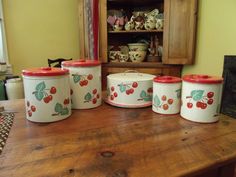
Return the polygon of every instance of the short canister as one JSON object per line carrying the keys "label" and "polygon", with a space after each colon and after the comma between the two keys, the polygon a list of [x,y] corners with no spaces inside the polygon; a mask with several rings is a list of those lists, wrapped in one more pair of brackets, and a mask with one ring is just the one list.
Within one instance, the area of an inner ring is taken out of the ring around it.
{"label": "short canister", "polygon": [[220,101],[222,92],[222,88],[223,78],[214,76],[204,75],[196,75],[192,74],[194,75],[186,75],[183,77],[182,96],[181,116],[186,119],[191,121],[203,123],[210,123],[215,122],[219,120],[219,116],[218,115],[220,107]]}
{"label": "short canister", "polygon": [[64,119],[70,116],[71,114],[70,88],[69,83],[69,71],[65,69],[57,68],[44,67],[42,68],[38,68],[26,69],[22,71],[23,77],[24,88],[25,98],[26,116],[28,120],[35,122],[52,122]]}
{"label": "short canister", "polygon": [[23,83],[21,78],[14,78],[6,80],[6,84],[5,84],[7,96],[8,100],[19,99],[20,99],[24,98],[24,94]]}
{"label": "short canister", "polygon": [[180,78],[171,76],[158,76],[154,78],[153,83],[153,97],[152,110],[157,113],[164,114],[176,114],[180,112],[180,108],[181,88],[181,84],[182,82]]}
{"label": "short canister", "polygon": [[73,109],[85,109],[94,108],[101,105],[102,101],[101,96],[101,64],[99,61],[91,60],[85,60],[79,59],[81,60],[75,60],[62,62],[62,67],[68,69],[70,73],[70,84],[71,88],[72,106]]}

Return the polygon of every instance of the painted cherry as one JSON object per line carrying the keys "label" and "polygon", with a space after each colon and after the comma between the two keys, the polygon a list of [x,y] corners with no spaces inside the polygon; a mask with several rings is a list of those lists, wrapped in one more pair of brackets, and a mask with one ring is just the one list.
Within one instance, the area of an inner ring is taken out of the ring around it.
{"label": "painted cherry", "polygon": [[208,98],[212,98],[214,95],[214,93],[212,92],[208,92],[207,95]]}
{"label": "painted cherry", "polygon": [[173,99],[168,99],[168,104],[172,105],[171,104],[173,103]]}
{"label": "painted cherry", "polygon": [[130,94],[130,90],[128,90],[130,89],[126,90],[126,94],[129,95]]}
{"label": "painted cherry", "polygon": [[133,82],[132,86],[133,88],[137,88],[138,87],[138,83],[137,82]]}
{"label": "painted cherry", "polygon": [[201,108],[202,104],[203,103],[198,101],[196,104],[197,107],[200,108]]}
{"label": "painted cherry", "polygon": [[81,81],[79,82],[80,86],[83,86],[85,84],[83,83],[85,82]]}
{"label": "painted cherry", "polygon": [[163,100],[161,101],[166,101],[167,98],[164,94],[161,99]]}
{"label": "painted cherry", "polygon": [[31,111],[34,112],[36,111],[36,108],[33,104],[31,107]]}
{"label": "painted cherry", "polygon": [[50,99],[48,96],[47,97],[43,97],[45,98],[43,99],[45,103],[49,103]]}
{"label": "painted cherry", "polygon": [[117,92],[114,92],[113,96],[114,94],[114,97],[117,97],[118,96]]}
{"label": "painted cherry", "polygon": [[51,94],[55,94],[57,90],[56,89],[55,87],[51,87],[50,92]]}
{"label": "painted cherry", "polygon": [[28,116],[31,117],[32,115],[32,113],[29,109],[28,114]]}
{"label": "painted cherry", "polygon": [[96,104],[97,103],[97,99],[95,98],[92,100],[93,104]]}
{"label": "painted cherry", "polygon": [[166,110],[170,107],[166,104],[164,104],[163,107],[164,110]]}
{"label": "painted cherry", "polygon": [[48,97],[50,102],[53,98],[53,97],[54,96],[50,95]]}
{"label": "painted cherry", "polygon": [[85,86],[88,84],[88,80],[85,80],[83,81]]}
{"label": "painted cherry", "polygon": [[100,95],[98,93],[96,97],[97,97],[98,100],[100,97]]}
{"label": "painted cherry", "polygon": [[153,93],[153,88],[148,88],[147,92],[149,93]]}
{"label": "painted cherry", "polygon": [[96,94],[97,93],[97,89],[94,89],[93,92],[93,94]]}
{"label": "painted cherry", "polygon": [[193,104],[189,102],[187,103],[187,107],[191,109],[193,106]]}
{"label": "painted cherry", "polygon": [[134,93],[134,89],[132,87],[129,92],[131,93],[129,94],[133,94]]}
{"label": "painted cherry", "polygon": [[88,80],[92,80],[93,79],[93,75],[91,74],[90,73],[87,77]]}
{"label": "painted cherry", "polygon": [[207,103],[210,105],[213,104],[213,99],[209,99]]}
{"label": "painted cherry", "polygon": [[201,108],[202,109],[206,109],[207,108],[207,104],[206,103],[202,103]]}
{"label": "painted cherry", "polygon": [[111,100],[114,100],[114,96],[112,94],[110,97]]}
{"label": "painted cherry", "polygon": [[116,90],[115,89],[112,85],[111,90],[112,91]]}
{"label": "painted cherry", "polygon": [[65,105],[69,104],[69,98],[68,98],[64,100],[64,105]]}

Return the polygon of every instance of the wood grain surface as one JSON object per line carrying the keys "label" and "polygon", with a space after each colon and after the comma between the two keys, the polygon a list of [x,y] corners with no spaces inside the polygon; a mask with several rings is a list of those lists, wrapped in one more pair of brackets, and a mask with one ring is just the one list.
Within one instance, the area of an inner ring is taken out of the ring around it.
{"label": "wood grain surface", "polygon": [[72,116],[62,121],[52,123],[44,124],[30,122],[25,119],[24,100],[19,100],[15,101],[10,101],[0,102],[0,104],[5,106],[5,110],[12,111],[16,111],[14,123],[5,147],[0,157],[0,177],[72,177],[76,176],[83,177],[161,177],[184,176],[198,176],[206,177],[207,172],[211,176],[230,176],[236,159],[236,120],[222,115],[218,123],[210,124],[204,124],[194,123],[183,119],[178,115],[165,116],[154,113],[150,107],[139,109],[126,109],[113,107],[104,103],[98,108],[87,110],[73,110]]}

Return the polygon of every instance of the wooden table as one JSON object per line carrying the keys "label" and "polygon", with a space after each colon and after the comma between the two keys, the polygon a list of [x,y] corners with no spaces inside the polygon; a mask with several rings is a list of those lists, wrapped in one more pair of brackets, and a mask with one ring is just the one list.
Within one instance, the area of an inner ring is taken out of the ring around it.
{"label": "wooden table", "polygon": [[218,123],[210,124],[203,124],[195,123],[182,119],[179,115],[165,116],[154,113],[151,108],[133,109],[126,109],[113,107],[104,103],[103,105],[97,108],[88,110],[74,110],[72,116],[65,120],[48,124],[42,124],[29,122],[25,119],[24,106],[23,100],[1,102],[6,110],[19,111],[15,115],[15,120],[5,147],[0,157],[0,177],[7,177],[13,176],[20,177],[85,177],[159,177],[188,176],[215,177],[213,176],[228,177],[233,176],[234,164],[236,161],[236,120],[222,115]]}

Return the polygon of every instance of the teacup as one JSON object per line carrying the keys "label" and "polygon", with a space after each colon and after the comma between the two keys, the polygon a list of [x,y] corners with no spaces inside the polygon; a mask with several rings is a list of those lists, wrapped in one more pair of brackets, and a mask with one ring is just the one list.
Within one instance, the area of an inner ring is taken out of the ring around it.
{"label": "teacup", "polygon": [[125,25],[125,30],[127,31],[135,29],[134,28],[134,21],[128,21]]}
{"label": "teacup", "polygon": [[113,25],[113,30],[116,31],[121,31],[123,28],[123,26],[118,24],[114,24],[116,25]]}

